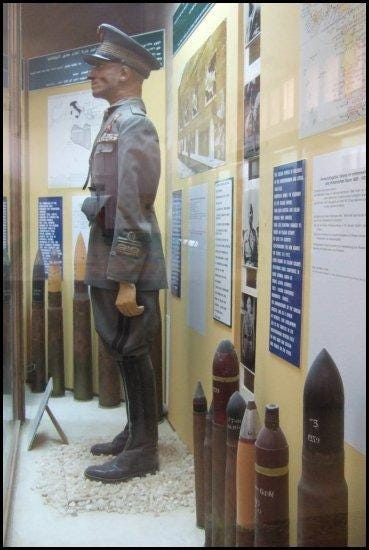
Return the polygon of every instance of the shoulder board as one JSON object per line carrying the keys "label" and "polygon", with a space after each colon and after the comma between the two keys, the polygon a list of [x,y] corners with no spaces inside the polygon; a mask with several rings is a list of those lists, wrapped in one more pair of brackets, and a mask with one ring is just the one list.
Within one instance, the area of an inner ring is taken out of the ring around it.
{"label": "shoulder board", "polygon": [[131,104],[130,107],[132,114],[144,116],[146,116],[146,112],[141,107],[137,105]]}

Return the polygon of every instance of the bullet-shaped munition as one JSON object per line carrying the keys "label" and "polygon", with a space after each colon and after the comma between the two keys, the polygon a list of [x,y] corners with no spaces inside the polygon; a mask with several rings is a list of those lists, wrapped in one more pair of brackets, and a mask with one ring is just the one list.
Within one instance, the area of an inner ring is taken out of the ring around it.
{"label": "bullet-shaped munition", "polygon": [[268,547],[284,547],[289,546],[289,513],[288,462],[288,445],[285,437],[279,426],[279,408],[276,404],[266,405],[265,420],[265,426],[261,428],[255,443],[255,546]]}
{"label": "bullet-shaped munition", "polygon": [[212,437],[213,401],[206,416],[206,423],[204,445],[204,505],[205,527],[205,547],[212,547]]}
{"label": "bullet-shaped munition", "polygon": [[155,375],[156,388],[158,421],[162,421],[164,417],[163,402],[163,386],[162,365],[163,361],[162,346],[162,323],[160,306],[159,297],[157,297],[156,306],[157,314],[159,322],[158,323],[150,350],[150,356],[152,363]]}
{"label": "bullet-shaped munition", "polygon": [[213,362],[213,402],[212,455],[212,546],[217,547],[223,547],[225,543],[225,479],[226,457],[227,423],[226,407],[231,396],[239,387],[239,362],[233,344],[228,340],[222,340],[216,351]]}
{"label": "bullet-shaped munition", "polygon": [[63,326],[62,291],[62,279],[61,268],[57,260],[57,256],[53,254],[50,259],[48,271],[48,375],[53,378],[53,389],[52,396],[64,396],[65,392],[64,363],[64,349]]}
{"label": "bullet-shaped munition", "polygon": [[193,401],[193,432],[194,454],[195,484],[196,508],[196,522],[198,528],[205,528],[204,507],[204,445],[207,409],[207,402],[200,380],[197,385]]}
{"label": "bullet-shaped munition", "polygon": [[250,399],[247,404],[240,430],[237,454],[236,489],[237,497],[236,547],[253,547],[255,534],[255,442],[260,429],[260,420],[255,401]]}
{"label": "bullet-shaped munition", "polygon": [[9,257],[5,249],[3,247],[3,394],[11,394],[12,389],[11,384],[11,354],[12,344],[11,299],[11,281],[10,262]]}
{"label": "bullet-shaped munition", "polygon": [[102,407],[115,407],[120,405],[122,398],[121,379],[117,365],[116,359],[111,354],[102,341],[100,337],[98,337],[98,369],[99,391],[99,405]]}
{"label": "bullet-shaped munition", "polygon": [[32,392],[44,392],[46,385],[46,352],[45,329],[45,268],[41,250],[39,249],[36,256],[33,269],[32,290],[32,307],[31,330],[31,360],[33,367],[31,378],[31,388]]}
{"label": "bullet-shaped munition", "polygon": [[240,429],[246,406],[246,402],[238,390],[231,397],[228,403],[226,411],[227,415],[227,443],[226,460],[225,483],[225,547],[235,547],[236,543],[236,475],[237,452]]}
{"label": "bullet-shaped munition", "polygon": [[336,365],[327,350],[323,349],[314,360],[305,382],[303,401],[303,433],[302,474],[298,487],[298,521],[297,538],[298,546],[308,547],[312,546],[325,547],[345,547],[348,543],[347,525],[348,521],[348,490],[344,475],[344,392],[342,380]]}
{"label": "bullet-shaped munition", "polygon": [[89,400],[93,398],[92,385],[92,360],[90,300],[87,286],[84,282],[86,265],[86,249],[83,238],[81,233],[79,233],[76,244],[74,262],[74,286],[73,309],[73,342],[74,374],[74,398],[78,400]]}

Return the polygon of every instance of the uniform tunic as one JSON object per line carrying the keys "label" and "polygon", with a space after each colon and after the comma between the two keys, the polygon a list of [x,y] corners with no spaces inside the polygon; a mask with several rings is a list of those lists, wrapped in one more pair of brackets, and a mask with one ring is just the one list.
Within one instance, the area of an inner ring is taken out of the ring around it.
{"label": "uniform tunic", "polygon": [[[154,126],[147,116],[143,101],[137,97],[118,101],[107,109],[101,129],[95,141],[90,159],[91,196],[85,199],[82,209],[90,224],[90,233],[87,257],[85,283],[91,286],[91,298],[96,329],[105,344],[117,356],[140,356],[148,353],[158,322],[158,290],[168,287],[160,232],[153,205],[156,197],[160,174],[160,155],[158,135]],[[120,282],[135,283],[137,291],[137,304],[146,306],[144,313],[136,317],[124,317],[115,305]]]}

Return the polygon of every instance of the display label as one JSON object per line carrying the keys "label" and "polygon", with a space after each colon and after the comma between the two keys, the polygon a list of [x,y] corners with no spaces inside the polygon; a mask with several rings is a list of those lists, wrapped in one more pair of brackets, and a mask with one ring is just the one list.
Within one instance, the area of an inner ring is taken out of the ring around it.
{"label": "display label", "polygon": [[233,179],[232,178],[215,183],[215,242],[214,265],[213,317],[214,319],[221,322],[230,327],[232,326],[232,261],[233,243],[232,239],[233,229]]}
{"label": "display label", "polygon": [[62,197],[40,197],[38,207],[38,246],[41,250],[44,262],[46,279],[48,276],[48,271],[51,254],[56,253],[58,257],[58,262],[63,270],[63,239],[62,204]]}
{"label": "display label", "polygon": [[[83,55],[92,54],[96,51],[98,44],[94,44],[80,48],[68,50],[30,59],[28,63],[28,88],[30,91],[49,87],[66,85],[86,81],[91,66],[83,60]],[[163,66],[164,62],[164,30],[135,35],[131,36],[149,51]]]}
{"label": "display label", "polygon": [[270,351],[296,366],[300,366],[301,324],[302,306],[303,241],[305,161],[301,160],[274,168],[273,217],[271,290],[270,329],[269,347]]}
{"label": "display label", "polygon": [[190,35],[208,11],[210,10],[214,3],[181,3],[177,9],[173,17],[173,53],[174,55]]}
{"label": "display label", "polygon": [[172,230],[171,253],[171,293],[177,297],[181,297],[181,260],[182,238],[182,190],[179,190],[172,193]]}
{"label": "display label", "polygon": [[183,244],[188,246],[188,279],[189,283],[188,292],[188,323],[189,327],[203,335],[205,334],[206,326],[207,275],[207,231],[208,223],[207,200],[207,184],[201,184],[189,189],[189,239],[183,241]]}

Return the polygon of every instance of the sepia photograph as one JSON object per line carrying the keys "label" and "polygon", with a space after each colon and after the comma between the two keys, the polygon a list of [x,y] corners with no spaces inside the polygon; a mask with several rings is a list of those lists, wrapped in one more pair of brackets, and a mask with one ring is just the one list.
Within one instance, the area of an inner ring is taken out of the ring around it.
{"label": "sepia photograph", "polygon": [[260,76],[259,76],[247,83],[244,89],[244,158],[256,156],[259,154],[260,131]]}
{"label": "sepia photograph", "polygon": [[250,188],[251,182],[244,182],[243,203],[243,215],[242,248],[242,259],[243,265],[247,266],[258,267],[258,254],[259,232],[259,194],[258,179],[255,184],[254,182]]}
{"label": "sepia photograph", "polygon": [[241,363],[253,372],[255,372],[255,359],[256,337],[256,319],[257,299],[251,295],[242,293],[241,323]]}
{"label": "sepia photograph", "polygon": [[216,167],[225,163],[226,157],[226,133],[225,129],[226,119],[226,23],[224,20],[215,31],[185,65],[178,91],[178,147],[179,177],[184,178]]}

